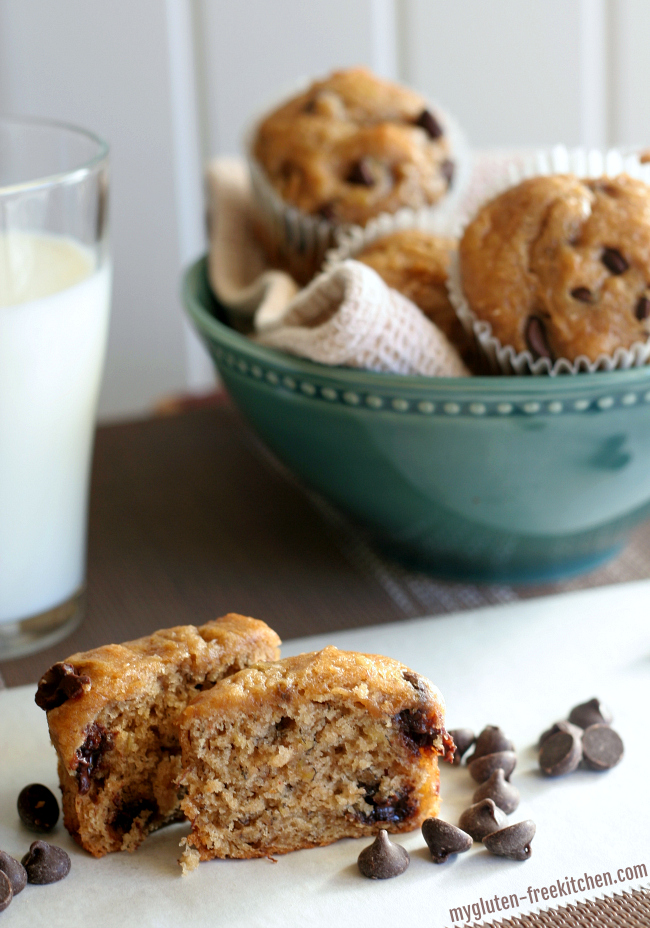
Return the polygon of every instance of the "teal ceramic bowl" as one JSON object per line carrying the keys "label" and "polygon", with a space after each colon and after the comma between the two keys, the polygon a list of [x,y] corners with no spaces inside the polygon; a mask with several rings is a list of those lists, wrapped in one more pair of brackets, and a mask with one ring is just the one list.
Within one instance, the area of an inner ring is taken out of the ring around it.
{"label": "teal ceramic bowl", "polygon": [[267,445],[302,480],[370,530],[377,543],[409,563],[450,579],[521,582],[547,580],[592,568],[615,553],[625,542],[631,528],[650,514],[650,368],[572,376],[439,378],[410,377],[323,366],[259,346],[229,327],[208,286],[204,259],[189,269],[184,280],[184,303],[232,398]]}

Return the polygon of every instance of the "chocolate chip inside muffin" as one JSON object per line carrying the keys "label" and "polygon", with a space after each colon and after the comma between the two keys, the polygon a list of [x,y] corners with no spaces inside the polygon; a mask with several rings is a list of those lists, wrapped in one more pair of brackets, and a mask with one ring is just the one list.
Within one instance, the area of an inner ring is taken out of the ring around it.
{"label": "chocolate chip inside muffin", "polygon": [[572,362],[581,355],[595,362],[601,354],[610,356],[619,348],[627,349],[650,336],[650,186],[626,175],[582,180],[569,174],[530,178],[485,204],[467,228],[460,244],[460,268],[463,293],[477,318],[490,323],[494,337],[517,352],[529,351],[534,358],[566,359]]}
{"label": "chocolate chip inside muffin", "polygon": [[336,72],[326,79],[315,83],[265,118],[258,127],[253,144],[253,154],[282,200],[308,214],[322,217],[335,224],[352,223],[364,225],[371,217],[406,206],[418,208],[432,205],[445,196],[454,177],[454,161],[444,127],[422,97],[409,89],[381,80],[363,67]]}

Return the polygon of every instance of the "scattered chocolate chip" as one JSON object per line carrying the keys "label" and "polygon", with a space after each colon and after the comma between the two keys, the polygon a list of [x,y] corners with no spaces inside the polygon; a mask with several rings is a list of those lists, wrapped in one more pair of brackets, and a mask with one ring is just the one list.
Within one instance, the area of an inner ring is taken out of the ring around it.
{"label": "scattered chocolate chip", "polygon": [[592,770],[603,771],[613,767],[622,759],[624,748],[622,740],[618,734],[606,724],[595,724],[585,729],[582,740],[582,748],[585,765]]}
{"label": "scattered chocolate chip", "polygon": [[22,863],[27,873],[28,882],[34,884],[47,884],[59,881],[68,875],[71,864],[69,856],[62,848],[47,843],[41,840],[37,840],[30,845],[29,851],[22,859]]}
{"label": "scattered chocolate chip", "polygon": [[601,257],[601,261],[610,272],[615,275],[619,275],[625,272],[629,266],[628,263],[621,253],[617,250],[612,248],[604,248]]}
{"label": "scattered chocolate chip", "polygon": [[650,299],[643,295],[637,302],[635,310],[635,315],[638,320],[642,321],[646,319],[650,316]]}
{"label": "scattered chocolate chip", "polygon": [[422,834],[431,854],[434,863],[444,863],[450,855],[465,852],[472,846],[473,840],[469,834],[455,826],[436,818],[429,818],[422,823]]}
{"label": "scattered chocolate chip", "polygon": [[594,698],[586,702],[578,705],[573,708],[569,715],[568,721],[578,726],[583,729],[595,724],[603,724],[608,725],[612,722],[613,717],[609,710],[601,703],[599,699]]}
{"label": "scattered chocolate chip", "polygon": [[498,830],[506,824],[507,818],[504,812],[498,807],[492,799],[485,798],[468,807],[462,814],[459,820],[459,827],[469,834],[475,841],[480,841],[487,835]]}
{"label": "scattered chocolate chip", "polygon": [[390,841],[386,829],[381,829],[374,842],[363,850],[358,857],[358,867],[363,876],[372,879],[389,879],[400,875],[409,867],[410,857],[405,848]]}
{"label": "scattered chocolate chip", "polygon": [[524,337],[528,348],[531,352],[535,360],[539,358],[548,358],[552,360],[552,354],[548,342],[546,327],[544,321],[538,316],[534,315],[530,315],[527,319],[525,326]]}
{"label": "scattered chocolate chip", "polygon": [[415,122],[416,125],[424,129],[431,139],[439,139],[444,133],[441,125],[429,110],[425,109],[418,117]]}
{"label": "scattered chocolate chip", "polygon": [[473,731],[467,728],[460,728],[449,731],[449,734],[453,739],[455,746],[455,750],[452,763],[457,766],[461,764],[462,758],[467,751],[475,741],[475,736]]}
{"label": "scattered chocolate chip", "polygon": [[587,287],[581,286],[576,288],[571,291],[571,297],[581,302],[587,303],[591,303],[593,300],[593,296],[590,290]]}
{"label": "scattered chocolate chip", "polygon": [[499,726],[486,726],[477,737],[475,749],[469,761],[470,762],[482,756],[499,752],[508,751],[513,752],[515,749],[514,744],[504,733]]}
{"label": "scattered chocolate chip", "polygon": [[31,784],[23,788],[18,797],[17,804],[18,814],[25,827],[31,831],[42,833],[47,833],[53,829],[59,819],[59,808],[57,800],[53,793],[45,786],[41,784]]}
{"label": "scattered chocolate chip", "polygon": [[72,664],[66,663],[56,663],[45,673],[39,682],[35,698],[36,704],[45,711],[49,711],[58,707],[70,699],[80,698],[84,691],[83,687],[90,684],[90,679],[87,675],[78,673]]}
{"label": "scattered chocolate chip", "polygon": [[526,860],[531,856],[532,852],[530,845],[536,831],[535,823],[530,820],[525,820],[497,831],[483,838],[483,845],[493,854],[515,860]]}
{"label": "scattered chocolate chip", "polygon": [[503,769],[497,768],[490,777],[475,790],[473,797],[473,804],[478,803],[485,799],[491,799],[497,807],[507,814],[512,813],[518,807],[520,799],[519,791],[513,785],[506,781]]}
{"label": "scattered chocolate chip", "polygon": [[468,766],[470,774],[475,781],[479,783],[483,783],[491,777],[495,770],[499,768],[503,770],[505,779],[508,779],[515,768],[516,764],[516,754],[512,751],[501,751],[479,757],[471,761]]}
{"label": "scattered chocolate chip", "polygon": [[539,761],[541,770],[546,776],[553,777],[564,775],[573,772],[578,766],[582,758],[582,752],[581,739],[571,732],[559,731],[545,739],[540,752]]}
{"label": "scattered chocolate chip", "polygon": [[10,882],[14,896],[18,895],[25,887],[27,880],[27,875],[25,869],[22,864],[4,851],[0,851],[0,872],[4,873],[8,878]]}
{"label": "scattered chocolate chip", "polygon": [[454,178],[455,169],[455,165],[453,161],[449,159],[444,159],[440,166],[441,173],[446,181],[448,186],[451,186]]}
{"label": "scattered chocolate chip", "polygon": [[349,184],[360,185],[369,187],[374,185],[375,181],[373,174],[365,160],[361,159],[353,165],[346,179]]}
{"label": "scattered chocolate chip", "polygon": [[576,737],[581,738],[582,734],[582,729],[578,726],[565,720],[562,720],[555,723],[540,736],[538,743],[538,747],[540,750],[546,739],[560,731],[573,733]]}
{"label": "scattered chocolate chip", "polygon": [[5,873],[0,871],[0,912],[6,910],[10,904],[13,898],[13,891],[11,882],[9,878]]}

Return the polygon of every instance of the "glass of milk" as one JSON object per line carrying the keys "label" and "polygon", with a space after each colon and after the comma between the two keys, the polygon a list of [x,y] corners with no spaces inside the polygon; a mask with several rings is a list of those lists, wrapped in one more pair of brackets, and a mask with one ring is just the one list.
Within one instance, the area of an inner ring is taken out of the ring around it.
{"label": "glass of milk", "polygon": [[95,135],[70,126],[41,121],[0,117],[0,661],[36,650],[61,639],[78,624],[83,613],[88,485],[97,400],[105,352],[111,287],[111,268],[108,243],[108,147]]}

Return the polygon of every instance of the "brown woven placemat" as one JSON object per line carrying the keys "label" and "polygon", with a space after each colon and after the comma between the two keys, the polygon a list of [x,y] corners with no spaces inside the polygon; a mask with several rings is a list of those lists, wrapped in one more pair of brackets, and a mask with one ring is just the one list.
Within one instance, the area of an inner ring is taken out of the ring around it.
{"label": "brown woven placemat", "polygon": [[129,640],[159,628],[180,624],[199,624],[231,610],[266,619],[284,639],[516,601],[540,595],[650,577],[650,522],[639,529],[620,557],[590,574],[544,587],[448,583],[399,565],[377,552],[366,535],[320,498],[304,489],[261,445],[233,407],[223,401],[181,413],[98,429],[91,485],[88,569],[88,603],[85,621],[68,639],[40,653],[0,665],[7,686],[35,682],[52,662],[106,642]]}
{"label": "brown woven placemat", "polygon": [[646,889],[639,889],[615,895],[568,905],[535,913],[492,922],[472,923],[472,928],[480,923],[481,928],[648,928],[650,924],[650,892]]}

